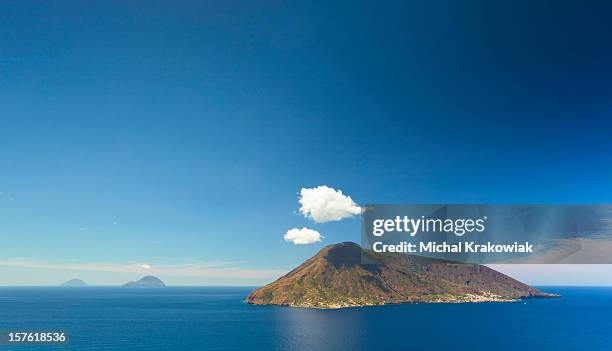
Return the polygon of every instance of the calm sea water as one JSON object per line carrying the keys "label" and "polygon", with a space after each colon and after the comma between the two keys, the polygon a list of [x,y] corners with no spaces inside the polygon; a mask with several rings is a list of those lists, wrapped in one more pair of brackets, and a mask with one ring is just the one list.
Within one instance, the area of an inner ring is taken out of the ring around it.
{"label": "calm sea water", "polygon": [[517,350],[612,350],[612,288],[545,287],[544,291],[563,294],[561,299],[546,299],[512,303],[452,304],[429,304],[401,305],[333,310],[319,310],[266,306],[251,306],[241,302],[251,288],[171,287],[161,289],[99,288],[5,288],[0,288],[0,330],[31,329],[64,329],[70,334],[70,344],[66,346],[0,346],[2,350],[299,350]]}

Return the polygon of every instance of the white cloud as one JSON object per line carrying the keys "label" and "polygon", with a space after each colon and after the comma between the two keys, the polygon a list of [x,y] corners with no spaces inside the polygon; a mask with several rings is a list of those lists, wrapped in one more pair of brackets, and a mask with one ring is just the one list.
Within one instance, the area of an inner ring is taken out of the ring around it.
{"label": "white cloud", "polygon": [[152,268],[151,265],[147,264],[139,264],[138,266],[141,268],[146,269],[150,269]]}
{"label": "white cloud", "polygon": [[310,244],[321,241],[322,237],[320,233],[314,230],[305,227],[301,229],[295,228],[288,230],[284,236],[284,241],[292,242],[297,245]]}
{"label": "white cloud", "polygon": [[299,201],[301,205],[300,213],[316,222],[321,223],[340,220],[361,214],[361,208],[348,196],[343,194],[341,190],[336,190],[324,185],[313,188],[302,188],[300,192],[300,197]]}

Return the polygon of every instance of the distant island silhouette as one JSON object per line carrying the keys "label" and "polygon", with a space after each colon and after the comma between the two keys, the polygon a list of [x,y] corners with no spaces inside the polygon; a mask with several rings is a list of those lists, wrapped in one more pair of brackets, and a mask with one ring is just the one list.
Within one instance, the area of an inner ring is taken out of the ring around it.
{"label": "distant island silhouette", "polygon": [[83,280],[79,279],[71,279],[61,284],[61,286],[68,287],[85,287],[89,285]]}
{"label": "distant island silhouette", "polygon": [[128,287],[166,287],[165,283],[158,278],[154,276],[149,275],[142,278],[137,281],[131,281],[123,285],[123,286]]}

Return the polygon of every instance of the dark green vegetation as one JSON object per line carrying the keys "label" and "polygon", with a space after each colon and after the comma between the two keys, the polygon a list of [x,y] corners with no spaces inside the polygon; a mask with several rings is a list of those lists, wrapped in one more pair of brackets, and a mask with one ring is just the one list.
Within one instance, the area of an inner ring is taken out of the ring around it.
{"label": "dark green vegetation", "polygon": [[245,300],[251,304],[271,304],[304,307],[323,308],[333,308],[401,303],[513,301],[519,299],[541,297],[556,297],[557,295],[547,294],[487,267],[475,264],[466,264],[402,254],[380,254],[361,249],[356,243],[346,242],[325,247],[321,251],[287,274],[274,282],[252,292]]}

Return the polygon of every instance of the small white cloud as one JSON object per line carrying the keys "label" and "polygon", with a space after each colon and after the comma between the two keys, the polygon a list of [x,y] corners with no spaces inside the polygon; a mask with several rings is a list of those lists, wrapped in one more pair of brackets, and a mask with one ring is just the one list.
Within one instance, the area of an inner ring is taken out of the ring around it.
{"label": "small white cloud", "polygon": [[145,269],[151,269],[152,267],[148,264],[139,264],[138,267]]}
{"label": "small white cloud", "polygon": [[310,244],[314,243],[319,242],[324,238],[320,233],[315,230],[313,230],[305,227],[301,229],[295,228],[288,230],[284,236],[284,240],[288,242],[293,242],[293,244],[299,245]]}
{"label": "small white cloud", "polygon": [[300,212],[304,216],[313,220],[316,222],[321,223],[340,220],[361,214],[361,208],[348,196],[343,194],[341,190],[336,190],[324,185],[313,188],[302,188],[300,192],[300,197],[299,201],[301,205]]}

